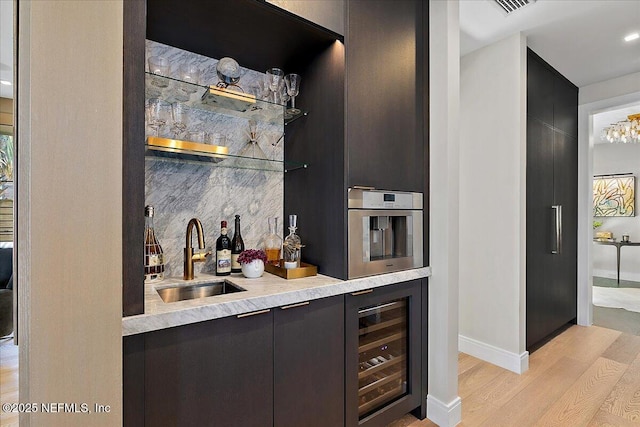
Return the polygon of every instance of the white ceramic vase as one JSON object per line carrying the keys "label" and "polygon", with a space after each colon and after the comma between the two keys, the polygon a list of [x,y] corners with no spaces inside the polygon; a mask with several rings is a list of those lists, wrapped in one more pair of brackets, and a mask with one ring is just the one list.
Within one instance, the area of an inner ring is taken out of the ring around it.
{"label": "white ceramic vase", "polygon": [[257,278],[262,276],[264,272],[264,263],[260,258],[255,260],[241,265],[242,274],[248,278]]}

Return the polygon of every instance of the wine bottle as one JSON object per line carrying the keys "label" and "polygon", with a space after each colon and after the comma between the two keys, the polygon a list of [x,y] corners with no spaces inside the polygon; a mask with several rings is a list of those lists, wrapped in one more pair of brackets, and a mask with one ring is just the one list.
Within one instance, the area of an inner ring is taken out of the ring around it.
{"label": "wine bottle", "polygon": [[163,280],[165,267],[164,262],[163,251],[155,235],[153,220],[154,210],[153,206],[149,205],[145,207],[145,247],[144,270],[144,282],[147,283],[155,282]]}
{"label": "wine bottle", "polygon": [[227,221],[221,221],[221,233],[216,242],[216,275],[229,275],[231,272],[231,241],[227,235]]}
{"label": "wine bottle", "polygon": [[235,214],[235,225],[234,234],[231,243],[231,273],[239,273],[242,271],[240,263],[238,261],[238,257],[245,248],[240,229],[240,216]]}

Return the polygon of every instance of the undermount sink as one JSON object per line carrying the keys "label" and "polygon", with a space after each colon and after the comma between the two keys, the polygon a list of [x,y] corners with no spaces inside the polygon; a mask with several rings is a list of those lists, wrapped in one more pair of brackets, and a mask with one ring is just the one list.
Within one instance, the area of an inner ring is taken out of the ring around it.
{"label": "undermount sink", "polygon": [[246,291],[245,289],[239,287],[223,281],[218,282],[202,283],[184,286],[179,285],[156,290],[165,303],[177,302],[178,301],[194,299],[239,292]]}

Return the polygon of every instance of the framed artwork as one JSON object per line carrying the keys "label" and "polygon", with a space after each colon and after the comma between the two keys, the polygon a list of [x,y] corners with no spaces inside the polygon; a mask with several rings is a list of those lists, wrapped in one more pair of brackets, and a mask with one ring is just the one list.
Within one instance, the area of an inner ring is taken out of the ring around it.
{"label": "framed artwork", "polygon": [[631,217],[635,216],[635,176],[628,174],[622,175],[595,176],[593,182],[593,217]]}

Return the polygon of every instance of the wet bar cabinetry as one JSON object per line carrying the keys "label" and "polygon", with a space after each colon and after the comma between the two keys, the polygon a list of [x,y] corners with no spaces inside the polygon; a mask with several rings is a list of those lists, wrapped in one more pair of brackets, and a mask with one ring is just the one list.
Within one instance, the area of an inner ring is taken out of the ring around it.
{"label": "wet bar cabinetry", "polygon": [[[284,162],[250,162],[230,156],[215,166],[225,166],[241,162],[237,167],[249,167],[259,169],[283,171],[300,158],[295,148],[304,145],[342,145],[344,122],[344,51],[340,35],[260,0],[218,0],[205,2],[193,0],[124,1],[124,60],[123,196],[123,316],[134,315],[144,312],[143,265],[140,255],[143,251],[143,241],[137,237],[143,235],[145,194],[145,140],[144,117],[145,85],[145,39],[211,58],[233,57],[244,67],[261,72],[274,66],[303,75],[302,91],[295,101],[311,113],[286,127]],[[285,180],[285,194],[301,190],[287,187],[289,180]],[[297,171],[290,174],[302,176],[305,172]]]}
{"label": "wet bar cabinetry", "polygon": [[[347,249],[347,192],[349,187],[362,186],[388,190],[417,192],[424,193],[424,200],[428,203],[428,145],[427,141],[428,69],[428,4],[415,0],[383,1],[346,0],[345,52],[343,56],[345,75],[345,91],[344,128],[329,121],[317,131],[328,136],[330,143],[310,143],[287,147],[293,159],[314,159],[313,165],[304,174],[285,176],[285,212],[298,212],[301,233],[307,244],[304,251],[305,260],[319,267],[319,273],[344,279],[348,278]],[[427,259],[428,228],[424,226],[425,258]],[[324,92],[307,93],[315,98],[327,97]],[[330,109],[343,106],[332,105],[328,99],[326,105]],[[336,74],[334,83],[340,84],[341,79]],[[335,86],[331,91],[338,91],[341,87]],[[425,214],[424,225],[429,223]],[[426,204],[423,211],[428,212]]]}
{"label": "wet bar cabinetry", "polygon": [[164,425],[183,426],[206,425],[261,427],[271,425],[282,427],[342,425],[344,421],[344,296],[336,296],[230,317],[125,337],[124,341],[125,403],[124,426],[153,426]]}
{"label": "wet bar cabinetry", "polygon": [[420,406],[423,393],[421,379],[421,312],[422,297],[420,279],[411,282],[348,294],[346,298],[345,328],[346,334],[346,360],[345,364],[346,386],[346,426],[376,426],[385,425]]}

